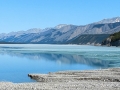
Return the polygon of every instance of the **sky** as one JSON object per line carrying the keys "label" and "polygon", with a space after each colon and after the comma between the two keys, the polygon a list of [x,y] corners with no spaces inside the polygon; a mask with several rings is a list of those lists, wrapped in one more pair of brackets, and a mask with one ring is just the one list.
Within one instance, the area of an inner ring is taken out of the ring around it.
{"label": "sky", "polygon": [[116,17],[120,16],[120,0],[0,0],[0,33],[5,33],[14,32],[18,31],[31,29],[34,28],[38,28],[42,29],[50,27],[55,27],[56,25],[63,24],[83,25],[84,25],[102,20],[103,19]]}

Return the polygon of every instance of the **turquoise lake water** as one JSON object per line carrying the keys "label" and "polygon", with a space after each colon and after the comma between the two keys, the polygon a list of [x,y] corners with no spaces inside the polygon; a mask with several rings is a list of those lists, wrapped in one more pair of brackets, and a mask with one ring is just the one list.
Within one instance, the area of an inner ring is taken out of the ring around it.
{"label": "turquoise lake water", "polygon": [[35,82],[29,78],[28,75],[30,73],[45,73],[61,71],[66,70],[85,70],[98,69],[116,67],[120,67],[120,47],[105,47],[97,46],[79,45],[57,45],[35,44],[0,44],[0,81],[6,81],[18,83],[25,82]]}

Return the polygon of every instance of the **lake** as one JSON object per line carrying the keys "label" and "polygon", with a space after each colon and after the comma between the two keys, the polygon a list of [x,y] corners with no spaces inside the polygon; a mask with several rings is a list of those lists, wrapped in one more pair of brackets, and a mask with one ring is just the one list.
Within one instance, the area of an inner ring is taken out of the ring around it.
{"label": "lake", "polygon": [[30,73],[45,73],[61,71],[66,70],[85,70],[98,69],[116,67],[120,67],[120,48],[118,47],[106,47],[98,46],[80,45],[61,45],[43,44],[0,44],[0,81],[6,81],[18,83],[25,82],[35,82],[29,78],[28,75]]}

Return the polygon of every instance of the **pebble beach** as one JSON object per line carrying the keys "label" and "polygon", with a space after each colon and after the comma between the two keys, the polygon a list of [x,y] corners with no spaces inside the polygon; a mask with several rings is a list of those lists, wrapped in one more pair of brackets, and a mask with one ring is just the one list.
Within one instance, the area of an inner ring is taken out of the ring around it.
{"label": "pebble beach", "polygon": [[36,82],[24,83],[20,83],[4,82],[0,82],[0,90],[120,90],[120,68],[111,68],[109,69],[93,70],[77,71],[62,71],[45,74],[28,74],[28,75],[31,79],[36,80]]}

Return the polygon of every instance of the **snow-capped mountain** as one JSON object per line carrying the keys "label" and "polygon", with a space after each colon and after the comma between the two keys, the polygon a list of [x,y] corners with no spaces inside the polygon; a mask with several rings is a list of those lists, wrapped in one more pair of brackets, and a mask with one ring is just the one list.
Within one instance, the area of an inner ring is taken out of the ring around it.
{"label": "snow-capped mountain", "polygon": [[55,29],[59,29],[63,27],[67,26],[67,24],[60,24],[56,26],[55,25]]}
{"label": "snow-capped mountain", "polygon": [[[30,40],[30,37],[33,38],[32,36],[29,37],[30,33],[32,35],[33,34],[37,34],[41,32],[41,29],[35,28],[32,29],[30,29],[26,31],[24,31],[12,32],[5,34],[6,33],[2,34],[4,33],[0,34],[0,41],[13,42],[15,42],[17,37],[18,38],[19,38],[20,41],[16,41],[18,42],[22,42],[22,39],[21,39],[23,35],[24,36],[28,35],[28,36]],[[26,38],[24,38],[23,41],[26,41]],[[28,39],[27,38],[27,40],[28,40]]]}
{"label": "snow-capped mountain", "polygon": [[29,43],[65,43],[69,41],[73,40],[81,35],[86,34],[109,34],[114,33],[120,31],[120,17],[115,17],[115,18],[100,20],[102,21],[97,22],[86,25],[80,26],[73,25],[61,24],[56,26],[52,28],[39,29],[35,28],[34,29],[30,29],[26,31],[13,32],[6,34],[0,34],[0,41],[10,42]]}
{"label": "snow-capped mountain", "polygon": [[111,23],[120,22],[120,17],[113,17],[115,18],[104,19],[96,23],[100,24]]}
{"label": "snow-capped mountain", "polygon": [[8,34],[4,33],[0,34],[0,36],[15,36],[13,35],[18,36],[25,34],[35,33],[39,33],[43,30],[36,28],[32,28],[34,29],[30,29],[26,31],[22,31],[14,32],[6,33]]}

